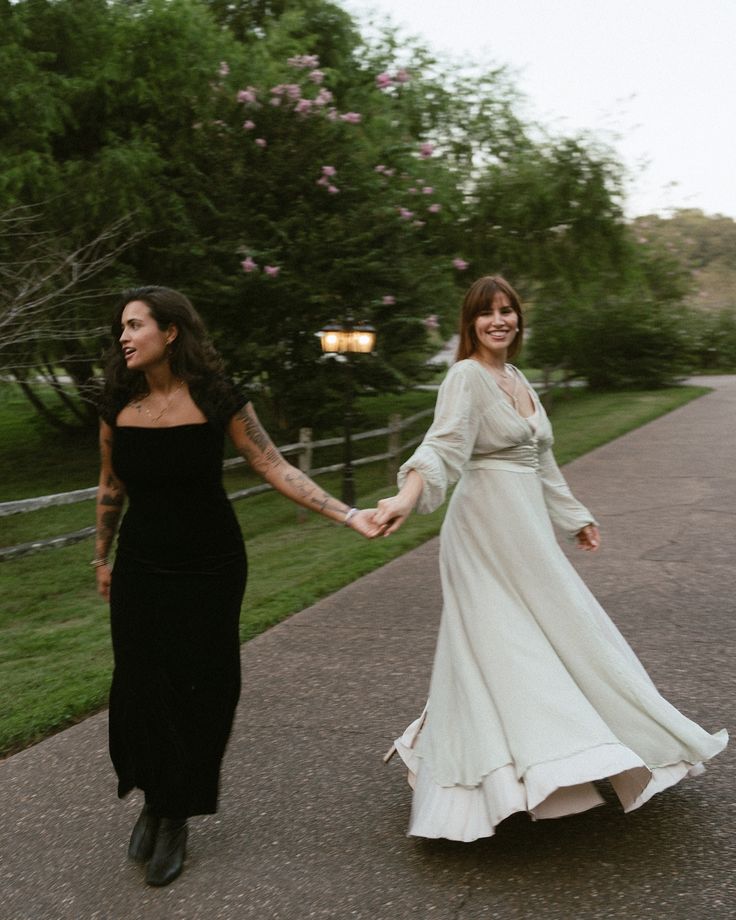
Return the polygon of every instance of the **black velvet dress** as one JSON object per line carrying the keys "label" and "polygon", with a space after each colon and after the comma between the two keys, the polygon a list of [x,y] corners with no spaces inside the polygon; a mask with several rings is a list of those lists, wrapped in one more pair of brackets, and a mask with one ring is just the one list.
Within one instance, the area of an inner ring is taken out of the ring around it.
{"label": "black velvet dress", "polygon": [[114,427],[113,470],[126,487],[129,503],[120,530],[110,593],[112,639],[115,665],[110,697],[109,728],[110,753],[118,778],[118,794],[121,798],[134,787],[142,788],[151,813],[174,818],[216,812],[220,767],[240,692],[239,615],[248,571],[242,535],[221,482],[224,434],[221,427],[209,422],[164,428]]}

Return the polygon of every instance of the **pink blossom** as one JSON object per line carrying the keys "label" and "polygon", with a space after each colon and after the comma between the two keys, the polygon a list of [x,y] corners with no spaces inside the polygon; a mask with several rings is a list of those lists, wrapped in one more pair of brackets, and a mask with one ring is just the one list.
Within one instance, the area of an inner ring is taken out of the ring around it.
{"label": "pink blossom", "polygon": [[396,72],[394,79],[400,84],[404,84],[410,81],[410,75],[406,69],[402,68]]}
{"label": "pink blossom", "polygon": [[426,159],[431,157],[435,149],[433,144],[428,142],[420,144],[419,153],[421,158]]}
{"label": "pink blossom", "polygon": [[265,148],[267,145],[267,140],[264,138],[256,138],[255,140],[255,144],[261,148]]}
{"label": "pink blossom", "polygon": [[258,266],[256,262],[248,255],[241,263],[242,270],[246,273],[250,273],[258,270]]}
{"label": "pink blossom", "polygon": [[328,90],[326,88],[322,87],[317,95],[314,100],[315,106],[323,106],[331,102],[334,98],[332,93]]}
{"label": "pink blossom", "polygon": [[329,184],[327,188],[328,193],[332,194],[336,194],[339,193],[339,189],[333,185]]}
{"label": "pink blossom", "polygon": [[414,216],[414,212],[401,206],[399,209],[399,214],[402,219],[406,220],[410,220]]}
{"label": "pink blossom", "polygon": [[335,108],[330,108],[327,112],[327,118],[331,121],[335,121],[339,119],[339,114]]}
{"label": "pink blossom", "polygon": [[390,87],[393,83],[393,79],[388,72],[382,72],[376,76],[375,81],[378,88],[382,90]]}
{"label": "pink blossom", "polygon": [[243,129],[247,131],[250,131],[254,129],[256,125],[255,124],[252,120],[246,120],[243,124]]}
{"label": "pink blossom", "polygon": [[337,170],[334,166],[326,165],[322,165],[322,172],[323,176],[330,177],[336,175]]}
{"label": "pink blossom", "polygon": [[428,208],[428,212],[434,214],[440,212],[442,207],[440,203],[432,203]]}
{"label": "pink blossom", "polygon": [[309,79],[314,83],[320,85],[323,81],[325,76],[323,72],[317,69],[315,69],[308,74]]}
{"label": "pink blossom", "polygon": [[301,88],[299,84],[288,84],[284,86],[286,93],[291,100],[295,101],[301,99]]}
{"label": "pink blossom", "polygon": [[426,329],[431,331],[439,328],[439,323],[437,314],[429,314],[424,320],[424,324]]}
{"label": "pink blossom", "polygon": [[357,124],[361,122],[362,117],[361,113],[350,112],[339,115],[340,119],[344,122],[352,124]]}
{"label": "pink blossom", "polygon": [[316,55],[299,55],[288,59],[289,66],[299,69],[313,69],[319,67],[319,57]]}
{"label": "pink blossom", "polygon": [[394,305],[396,301],[394,295],[387,294],[382,297],[382,303],[385,305]]}
{"label": "pink blossom", "polygon": [[213,125],[220,127],[226,127],[226,123],[222,120],[221,119],[217,119],[212,122]]}
{"label": "pink blossom", "polygon": [[295,111],[299,114],[308,114],[312,107],[312,101],[308,99],[300,99],[297,103],[295,107]]}
{"label": "pink blossom", "polygon": [[316,183],[320,186],[326,187],[326,186],[330,185],[329,178],[325,175],[324,175],[317,180],[316,179]]}
{"label": "pink blossom", "polygon": [[283,84],[279,84],[271,88],[270,93],[275,96],[282,96],[286,90],[286,86]]}
{"label": "pink blossom", "polygon": [[384,171],[384,175],[388,177],[393,177],[395,174],[396,170],[392,168],[386,168]]}
{"label": "pink blossom", "polygon": [[378,173],[385,173],[386,171],[386,166],[382,164],[379,164],[374,167],[374,171]]}
{"label": "pink blossom", "polygon": [[407,191],[411,194],[417,194],[418,192],[416,187],[410,187]]}
{"label": "pink blossom", "polygon": [[280,271],[280,267],[276,266],[272,266],[266,265],[268,266],[264,266],[264,272],[268,277],[275,278],[277,277]]}
{"label": "pink blossom", "polygon": [[282,102],[282,98],[277,96],[275,96],[270,99],[270,104],[275,107],[276,107],[280,106]]}
{"label": "pink blossom", "polygon": [[423,194],[427,195],[431,195],[435,192],[434,191],[433,187],[429,186],[425,186],[422,191],[423,191]]}
{"label": "pink blossom", "polygon": [[469,267],[469,263],[461,258],[457,257],[451,262],[454,268],[459,271],[465,271]]}
{"label": "pink blossom", "polygon": [[254,104],[257,100],[257,92],[255,88],[251,86],[249,86],[245,89],[240,90],[237,94],[237,101],[244,104]]}
{"label": "pink blossom", "polygon": [[420,220],[417,220],[413,221],[413,226],[420,228],[424,226],[425,226],[425,221]]}
{"label": "pink blossom", "polygon": [[218,73],[220,77],[225,77],[229,74],[230,70],[228,63],[224,61],[219,64]]}

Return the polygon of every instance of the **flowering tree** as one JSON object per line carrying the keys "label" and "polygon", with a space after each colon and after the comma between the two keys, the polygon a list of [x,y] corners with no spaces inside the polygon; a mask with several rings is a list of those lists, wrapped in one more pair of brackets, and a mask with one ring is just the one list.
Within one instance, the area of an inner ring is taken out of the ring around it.
{"label": "flowering tree", "polygon": [[402,117],[412,80],[409,70],[373,73],[358,71],[350,85],[312,53],[291,53],[271,70],[272,81],[234,85],[231,94],[237,109],[229,112],[224,94],[221,116],[202,128],[209,151],[226,149],[228,159],[239,163],[226,179],[215,165],[212,170],[225,179],[218,202],[237,199],[240,204],[226,235],[236,237],[242,296],[236,306],[221,305],[217,313],[223,348],[248,376],[265,381],[281,413],[307,419],[331,409],[325,398],[330,369],[322,366],[315,332],[328,320],[349,314],[374,321],[379,330],[379,357],[358,369],[373,387],[397,386],[420,377],[427,348],[426,315],[455,313],[455,280],[469,265],[447,246],[455,232],[450,214],[459,210],[460,191],[429,140],[409,134]]}
{"label": "flowering tree", "polygon": [[[445,337],[454,327],[461,288],[480,274],[503,269],[533,293],[575,289],[580,274],[604,263],[609,274],[634,258],[615,204],[617,174],[581,142],[577,151],[533,137],[516,115],[516,92],[502,71],[465,70],[437,60],[418,44],[401,40],[390,29],[365,43],[347,12],[327,0],[54,0],[0,5],[0,140],[0,186],[10,207],[44,201],[43,227],[70,253],[129,213],[141,237],[95,278],[112,291],[130,283],[162,283],[185,290],[201,310],[234,372],[258,383],[286,425],[314,423],[331,412],[337,380],[322,361],[314,333],[327,321],[347,315],[373,320],[378,329],[378,357],[361,362],[357,372],[376,390],[418,380],[431,339],[425,319],[431,315]],[[104,325],[110,304],[99,298],[79,303],[85,329]],[[68,345],[91,374],[98,365],[99,341],[84,337]]]}

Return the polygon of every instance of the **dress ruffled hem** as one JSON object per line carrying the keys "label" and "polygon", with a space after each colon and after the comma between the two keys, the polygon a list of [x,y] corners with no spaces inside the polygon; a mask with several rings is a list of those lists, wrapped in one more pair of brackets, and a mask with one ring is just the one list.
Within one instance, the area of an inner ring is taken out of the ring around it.
{"label": "dress ruffled hem", "polygon": [[[665,766],[649,767],[632,751],[622,744],[614,743],[599,745],[560,759],[534,765],[519,779],[511,762],[490,772],[475,786],[443,786],[436,783],[414,747],[425,717],[424,712],[394,744],[409,773],[409,782],[414,791],[408,835],[468,842],[494,835],[496,826],[512,814],[525,811],[534,820],[560,817],[579,813],[605,803],[593,782],[608,778],[626,813],[635,810],[657,793],[687,777],[704,773],[704,766],[683,761]],[[728,735],[720,731],[714,737],[726,745]]]}

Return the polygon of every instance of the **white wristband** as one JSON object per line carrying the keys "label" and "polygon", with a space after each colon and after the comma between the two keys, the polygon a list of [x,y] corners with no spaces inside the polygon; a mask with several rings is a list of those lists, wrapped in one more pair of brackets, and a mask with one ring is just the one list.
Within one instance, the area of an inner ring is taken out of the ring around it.
{"label": "white wristband", "polygon": [[350,526],[350,522],[355,515],[357,514],[359,509],[353,507],[348,510],[345,517],[344,522],[344,526]]}

